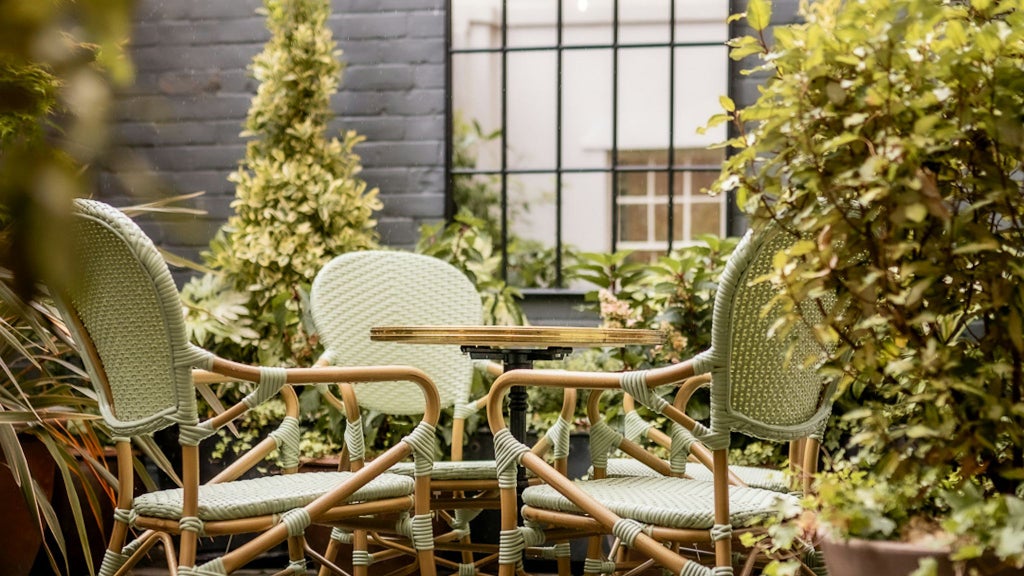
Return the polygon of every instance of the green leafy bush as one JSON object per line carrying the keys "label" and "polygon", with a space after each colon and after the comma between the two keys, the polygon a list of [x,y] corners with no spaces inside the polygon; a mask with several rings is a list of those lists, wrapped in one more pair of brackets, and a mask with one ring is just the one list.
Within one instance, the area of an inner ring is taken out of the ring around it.
{"label": "green leafy bush", "polygon": [[[776,28],[771,46],[761,36],[734,40],[734,58],[757,52],[770,75],[756,104],[737,112],[727,101],[726,112],[712,121],[733,121],[740,135],[726,143],[736,149],[714,188],[733,192],[758,227],[770,220],[808,238],[778,257],[772,280],[785,289],[782,305],[788,310],[775,326],[780,333],[803,320],[796,302],[814,302],[824,294],[837,293],[840,301],[815,328],[822,345],[823,369],[839,378],[847,403],[861,407],[844,414],[853,429],[848,455],[854,464],[894,486],[910,486],[912,490],[887,490],[900,512],[890,533],[902,533],[917,518],[939,523],[958,538],[955,558],[964,559],[988,550],[1024,565],[1024,540],[996,542],[995,536],[1007,527],[994,515],[990,524],[963,521],[967,508],[1019,509],[1024,471],[1024,195],[1021,182],[1024,154],[1024,3],[1018,0],[937,1],[933,0],[820,0],[805,7],[805,24]],[[755,0],[748,14],[752,27],[763,31],[765,2]]]}
{"label": "green leafy bush", "polygon": [[[112,504],[117,483],[104,460],[104,447],[109,441],[96,401],[68,333],[41,283],[57,287],[74,279],[66,229],[73,197],[91,194],[89,167],[107,151],[107,117],[110,101],[109,79],[123,83],[131,78],[131,64],[122,51],[132,16],[125,2],[23,4],[6,1],[0,21],[0,452],[3,471],[10,474],[44,543],[47,565],[51,574],[94,573],[93,554],[101,554],[106,542],[89,541],[86,529],[106,524],[103,503]],[[26,456],[31,443],[42,446],[53,462],[59,492],[54,498],[67,500],[70,519],[58,518],[43,486],[51,480],[32,476]],[[79,556],[86,566],[68,566]],[[153,482],[140,463],[143,481]],[[4,520],[10,522],[14,516],[4,509]]]}

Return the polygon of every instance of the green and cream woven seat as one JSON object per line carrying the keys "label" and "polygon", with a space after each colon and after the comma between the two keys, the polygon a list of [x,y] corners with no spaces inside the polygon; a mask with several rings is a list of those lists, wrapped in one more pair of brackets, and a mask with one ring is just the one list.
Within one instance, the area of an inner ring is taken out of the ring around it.
{"label": "green and cream woven seat", "polygon": [[[729,469],[750,487],[778,492],[787,493],[791,491],[791,485],[790,478],[785,471],[751,466],[738,466],[732,465]],[[663,477],[663,475],[647,466],[641,462],[630,458],[610,458],[607,463],[606,472],[606,478],[633,477]],[[708,468],[699,463],[689,463],[685,470],[685,474],[691,478],[708,482],[713,481],[713,474]]]}
{"label": "green and cream woven seat", "polygon": [[[600,479],[578,482],[576,486],[619,516],[632,519],[643,524],[679,529],[698,529],[709,530],[715,525],[713,487],[711,482],[668,477],[639,476]],[[733,523],[741,526],[779,507],[786,501],[791,504],[799,503],[795,497],[773,491],[735,486],[730,486],[730,510]],[[539,509],[578,513],[583,512],[577,505],[550,486],[539,485],[526,488],[522,495],[524,504]]]}
{"label": "green and cream woven seat", "polygon": [[[474,574],[483,561],[494,562],[493,552],[475,556],[470,551],[483,548],[469,539],[469,522],[484,508],[497,508],[497,501],[486,493],[497,489],[495,461],[462,461],[465,420],[487,404],[487,397],[476,399],[470,397],[476,364],[456,345],[430,345],[372,341],[369,330],[376,326],[455,325],[481,325],[483,316],[481,298],[475,287],[460,270],[437,258],[407,252],[378,250],[346,253],[333,259],[316,276],[310,294],[312,317],[326,351],[317,364],[340,366],[363,362],[378,364],[398,363],[415,366],[428,373],[439,391],[442,407],[453,409],[451,460],[434,461],[432,470],[420,472],[430,476],[434,495],[431,506],[447,520],[449,530],[435,535],[437,549],[461,550],[461,563],[439,558],[439,566],[463,574]],[[346,415],[345,439],[354,470],[364,465],[365,447],[360,410],[368,410],[388,415],[420,415],[424,403],[405,382],[385,383],[377,382],[343,387],[343,402],[330,395],[324,396]],[[552,445],[555,459],[567,457],[570,426],[564,419],[544,445]],[[393,474],[414,474],[416,466],[407,462],[389,468]],[[332,541],[326,554],[329,559],[339,544]],[[348,538],[340,530],[333,533],[336,539]],[[455,501],[467,507],[452,509]],[[366,567],[357,565],[357,576]]]}
{"label": "green and cream woven seat", "polygon": [[[180,297],[163,258],[152,243],[132,220],[107,204],[88,200],[75,200],[71,230],[75,281],[67,286],[50,286],[59,310],[79,350],[97,396],[102,417],[116,444],[118,485],[114,528],[99,574],[103,576],[125,573],[157,543],[163,543],[171,572],[184,576],[212,576],[232,573],[278,544],[288,541],[289,563],[285,571],[305,572],[305,529],[312,524],[353,528],[369,525],[411,537],[421,573],[435,575],[429,509],[414,498],[415,491],[429,489],[429,480],[384,473],[387,467],[413,454],[422,468],[429,469],[433,454],[435,427],[440,411],[439,398],[430,378],[416,368],[388,366],[300,369],[254,367],[225,360],[187,342]],[[298,473],[298,398],[291,385],[379,381],[413,381],[409,394],[421,398],[424,417],[404,442],[380,455],[376,464],[358,472]],[[284,399],[286,415],[280,426],[216,477],[200,484],[198,444],[252,408],[276,396]],[[176,426],[181,446],[181,488],[136,494],[131,439]],[[249,382],[253,391],[214,418],[200,421],[197,409],[197,386],[230,381]],[[196,567],[197,537],[255,533],[254,539],[220,557]],[[237,480],[276,450],[284,474]],[[355,556],[367,554],[365,547],[356,543]],[[139,536],[128,541],[132,528]]]}
{"label": "green and cream woven seat", "polygon": [[[228,483],[203,485],[199,487],[196,517],[203,522],[229,520],[286,513],[290,510],[306,506],[331,488],[350,480],[353,474],[349,472],[324,472],[313,474],[288,474],[241,480]],[[415,483],[411,477],[389,474],[383,474],[371,480],[342,501],[345,505],[413,495]],[[132,509],[137,515],[176,520],[180,520],[183,515],[183,489],[170,489],[143,494],[135,498]]]}
{"label": "green and cream woven seat", "polygon": [[[706,455],[714,473],[711,480],[681,477],[685,473],[695,473],[704,464],[685,465],[686,457],[669,466],[598,419],[591,431],[595,472],[606,470],[605,458],[615,447],[655,468],[663,468],[663,477],[639,476],[568,481],[511,436],[502,419],[503,405],[495,400],[488,405],[488,422],[494,434],[503,506],[499,576],[513,576],[526,546],[566,539],[581,534],[613,534],[630,555],[602,558],[601,538],[591,538],[585,574],[609,574],[636,569],[637,555],[680,576],[724,576],[734,574],[733,546],[740,546],[739,534],[759,529],[748,525],[754,517],[774,515],[780,504],[797,505],[794,495],[733,484],[727,459],[731,433],[742,433],[772,442],[804,442],[806,453],[813,454],[830,412],[835,384],[812,368],[821,349],[810,329],[802,325],[779,339],[769,336],[775,318],[766,307],[775,301],[776,290],[764,279],[772,269],[775,255],[793,244],[797,237],[770,225],[756,233],[748,232],[725,266],[714,306],[711,349],[678,364],[642,371],[618,373],[593,373],[539,370],[510,372],[495,380],[491,398],[499,398],[513,386],[569,387],[602,391],[619,389],[671,422],[671,447]],[[710,423],[706,426],[687,416],[683,410],[653,391],[672,384],[684,391],[710,382]],[[515,475],[519,465],[534,471],[545,484],[526,488],[522,495],[524,526],[517,524]],[[809,301],[810,310],[829,310],[833,302],[826,296],[818,302]],[[745,575],[754,569],[758,555],[750,553],[743,569]],[[713,546],[714,554],[688,554]],[[812,548],[807,557],[809,563],[818,563]],[[598,394],[590,393],[591,407],[596,407]]]}

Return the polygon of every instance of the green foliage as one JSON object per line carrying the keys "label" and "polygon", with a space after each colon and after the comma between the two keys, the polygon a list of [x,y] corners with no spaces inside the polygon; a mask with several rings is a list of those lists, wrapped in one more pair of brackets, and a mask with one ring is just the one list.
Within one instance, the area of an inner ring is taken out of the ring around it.
{"label": "green foliage", "polygon": [[[206,274],[192,280],[183,286],[181,294],[189,320],[187,324],[190,341],[200,346],[208,348],[215,347],[222,343],[229,342],[236,345],[244,345],[259,339],[259,333],[252,329],[252,320],[248,308],[250,297],[248,293],[235,289],[231,283],[227,282],[225,274]],[[205,308],[192,303],[205,303]]]}
{"label": "green foliage", "polygon": [[111,98],[107,76],[122,82],[131,79],[130,61],[121,53],[131,15],[124,0],[99,0],[81,5],[63,2],[24,3],[0,0],[0,91],[0,264],[14,273],[13,286],[22,297],[31,298],[39,281],[62,282],[70,281],[66,228],[72,198],[89,194],[88,168],[107,148],[107,115]]}
{"label": "green foliage", "polygon": [[35,62],[15,63],[8,56],[0,59],[0,92],[15,105],[7,107],[0,116],[0,146],[4,146],[15,138],[29,138],[38,136],[43,127],[40,120],[49,117],[57,106],[57,93],[60,83],[47,67]]}
{"label": "green foliage", "polygon": [[[46,449],[63,484],[72,517],[71,521],[90,575],[96,571],[91,559],[97,545],[86,537],[87,526],[103,525],[105,518],[98,516],[102,500],[112,500],[115,480],[106,467],[102,446],[108,441],[88,379],[78,363],[77,354],[41,283],[58,286],[70,280],[66,230],[72,198],[89,194],[89,166],[106,148],[106,114],[109,108],[109,88],[105,75],[122,82],[130,79],[132,67],[121,51],[130,21],[129,7],[121,0],[102,0],[85,3],[46,2],[29,4],[0,0],[0,111],[0,452],[44,541],[50,569],[55,575],[69,573],[67,559],[79,555],[65,539],[59,520],[44,492],[29,471],[24,447],[36,440]],[[100,479],[98,491],[89,476]],[[73,35],[64,29],[73,20]]]}
{"label": "green foliage", "polygon": [[[23,446],[31,437],[43,442],[51,453],[59,473],[68,480],[74,475],[78,480],[66,482],[69,501],[79,505],[72,506],[79,532],[85,530],[84,503],[79,502],[76,485],[83,489],[89,500],[97,503],[102,495],[80,477],[74,458],[79,448],[84,449],[95,458],[102,459],[102,446],[95,423],[98,413],[94,395],[87,391],[88,376],[74,362],[76,352],[59,320],[56,310],[44,304],[24,302],[12,291],[10,271],[0,269],[2,280],[0,285],[0,368],[3,372],[0,389],[0,443],[5,463],[20,489],[30,512],[43,532],[53,536],[54,541],[45,540],[52,567],[58,571],[58,557],[67,557],[68,553],[59,522],[46,494],[29,472]],[[88,540],[84,539],[83,548],[88,550]]]}
{"label": "green foliage", "polygon": [[[916,517],[952,518],[961,513],[959,496],[976,490],[980,502],[1006,503],[1024,478],[1024,197],[1021,185],[1024,151],[1024,1],[937,2],[933,0],[822,0],[805,6],[806,23],[775,29],[773,47],[758,39],[733,42],[736,47],[760,43],[764,69],[773,72],[756,104],[730,115],[741,135],[728,143],[736,149],[714,189],[733,192],[758,227],[769,219],[808,238],[777,258],[772,281],[784,288],[784,315],[775,327],[782,333],[802,320],[797,302],[814,303],[825,294],[838,293],[839,303],[816,327],[826,371],[840,379],[847,400],[864,408],[845,414],[854,429],[850,456],[887,481],[903,517],[890,516],[898,533]],[[995,545],[991,537],[1005,526],[976,524],[973,542],[1024,563],[1024,545]],[[911,499],[901,487],[924,490]]]}
{"label": "green foliage", "polygon": [[[255,57],[249,71],[260,83],[249,112],[243,135],[254,137],[247,145],[245,161],[229,178],[236,185],[235,214],[229,219],[205,256],[207,263],[223,275],[221,280],[197,279],[202,285],[185,289],[187,296],[209,296],[211,300],[190,302],[189,310],[206,309],[211,314],[233,307],[232,314],[240,314],[236,295],[242,290],[250,295],[246,306],[251,317],[245,333],[222,334],[211,328],[205,318],[189,315],[194,336],[211,336],[216,344],[225,343],[235,359],[277,363],[309,363],[315,351],[315,342],[309,342],[309,324],[302,316],[308,287],[317,272],[333,257],[344,252],[378,247],[373,212],[381,207],[376,191],[356,176],[362,167],[352,148],[364,139],[351,130],[340,139],[326,137],[327,124],[331,118],[330,98],[338,89],[342,68],[327,20],[331,6],[324,0],[267,0],[265,4],[270,38],[263,51]],[[252,339],[250,329],[260,336]]]}
{"label": "green foliage", "polygon": [[497,325],[522,325],[527,321],[517,300],[523,297],[520,291],[510,286],[500,278],[500,251],[496,252],[493,238],[489,234],[484,221],[471,215],[466,211],[460,211],[451,224],[442,223],[432,226],[424,226],[421,230],[421,236],[416,248],[416,252],[442,259],[463,271],[475,286],[480,294],[483,303],[485,323]]}
{"label": "green foliage", "polygon": [[667,335],[665,345],[641,349],[644,355],[628,354],[622,359],[628,367],[643,368],[680,361],[704,350],[710,345],[711,326],[714,294],[726,261],[739,241],[735,238],[721,238],[711,235],[702,235],[697,242],[677,249],[652,264],[628,262],[629,251],[622,251],[612,254],[580,253],[578,263],[569,270],[573,277],[586,280],[598,286],[600,290],[589,292],[586,297],[588,302],[596,302],[604,326],[664,330]]}

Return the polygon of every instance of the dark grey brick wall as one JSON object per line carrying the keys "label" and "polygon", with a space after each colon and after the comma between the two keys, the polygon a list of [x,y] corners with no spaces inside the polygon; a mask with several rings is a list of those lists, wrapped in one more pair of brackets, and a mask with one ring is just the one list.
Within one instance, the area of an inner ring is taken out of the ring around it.
{"label": "dark grey brick wall", "polygon": [[[140,194],[156,192],[160,195],[206,191],[190,205],[207,210],[208,216],[163,218],[143,224],[156,241],[178,253],[195,258],[230,212],[234,189],[226,178],[244,155],[244,140],[238,136],[257,83],[246,74],[246,67],[268,38],[263,19],[257,12],[262,0],[139,0],[131,51],[137,74],[135,85],[122,89],[115,102],[116,151],[100,183],[101,196],[119,204],[137,201]],[[445,0],[334,0],[330,25],[347,66],[340,90],[331,103],[338,117],[331,123],[332,132],[353,128],[368,139],[355,149],[364,162],[362,176],[370,186],[379,186],[384,207],[377,219],[384,243],[407,247],[417,240],[419,223],[444,216]]]}

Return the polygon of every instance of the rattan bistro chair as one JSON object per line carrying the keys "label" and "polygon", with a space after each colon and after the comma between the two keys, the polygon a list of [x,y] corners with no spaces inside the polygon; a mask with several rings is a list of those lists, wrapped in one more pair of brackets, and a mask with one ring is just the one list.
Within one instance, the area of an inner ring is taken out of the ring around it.
{"label": "rattan bistro chair", "polygon": [[[607,440],[591,444],[593,466],[589,472],[592,479],[639,476],[667,476],[674,475],[709,481],[713,480],[711,454],[684,428],[674,423],[668,435],[636,412],[634,399],[628,394],[623,394],[623,433],[616,433],[602,418],[599,404],[600,394],[591,394],[588,405],[588,416],[598,429],[597,436]],[[733,485],[746,486],[787,493],[807,491],[817,469],[819,436],[815,436],[813,445],[803,438],[789,442],[788,469],[759,466],[729,465],[730,481]],[[640,443],[645,440],[668,450],[669,460],[658,460],[643,451],[642,459],[627,457],[608,457],[611,451]],[[672,405],[683,411],[694,392],[710,383],[710,374],[703,374],[687,380],[679,388]]]}
{"label": "rattan bistro chair", "polygon": [[[362,251],[340,255],[327,264],[316,276],[311,291],[312,318],[326,351],[317,364],[342,366],[364,361],[380,364],[398,363],[416,366],[426,372],[438,387],[442,408],[453,407],[453,419],[450,460],[436,461],[431,471],[431,507],[446,519],[447,529],[439,529],[434,539],[438,549],[461,551],[461,563],[438,557],[438,566],[469,575],[497,560],[497,550],[470,541],[469,522],[482,510],[499,508],[494,460],[462,460],[465,419],[487,405],[488,396],[471,399],[474,363],[457,345],[424,345],[370,341],[370,327],[386,325],[479,325],[482,321],[482,303],[476,288],[460,270],[437,258],[401,251]],[[422,413],[423,403],[405,383],[378,383],[340,387],[343,402],[329,394],[325,397],[346,414],[345,436],[353,471],[364,465],[365,451],[360,408],[392,415]],[[567,392],[560,419],[532,450],[540,455],[550,448],[558,470],[565,472],[575,392]],[[335,529],[326,555],[329,559],[341,542],[352,537]],[[389,471],[410,476],[415,470],[407,463],[400,463]],[[568,564],[568,546],[557,548]],[[498,365],[488,364],[481,367],[500,374]]]}
{"label": "rattan bistro chair", "polygon": [[[428,468],[439,409],[437,392],[424,372],[406,367],[295,369],[253,367],[224,360],[187,342],[180,299],[166,264],[148,237],[125,214],[103,203],[76,199],[72,231],[76,281],[71,286],[54,291],[64,319],[80,350],[98,397],[102,416],[116,440],[119,482],[114,528],[100,571],[101,576],[124,575],[157,541],[165,544],[170,574],[211,576],[231,573],[272,547],[288,541],[290,571],[305,571],[304,529],[312,523],[334,526],[359,526],[385,518],[391,523],[409,528],[408,512],[414,505],[413,491],[426,483],[383,471],[411,453]],[[277,447],[281,453],[282,467],[294,472],[298,462],[297,400],[291,383],[325,383],[406,379],[414,383],[412,392],[425,399],[425,416],[411,435],[359,472],[291,473],[235,480]],[[198,443],[247,410],[278,394],[283,395],[290,414],[278,430],[214,479],[200,483]],[[176,425],[182,447],[182,488],[134,495],[131,438]],[[204,421],[198,420],[195,384],[221,379],[257,382],[253,392],[218,416]],[[255,532],[253,539],[219,558],[195,567],[197,537]],[[434,574],[433,550],[420,538],[419,563],[423,574]],[[132,529],[142,533],[128,541]],[[175,563],[175,538],[179,543]]]}
{"label": "rattan bistro chair", "polygon": [[[555,371],[514,371],[501,376],[494,384],[488,414],[495,441],[501,481],[503,550],[499,575],[511,576],[519,559],[519,549],[526,544],[565,535],[566,529],[577,532],[614,534],[623,545],[675,573],[685,576],[733,574],[732,542],[753,518],[772,513],[783,499],[797,503],[793,496],[755,488],[729,485],[727,457],[732,431],[780,442],[816,437],[823,428],[831,410],[834,385],[803,362],[818,350],[812,334],[802,327],[793,331],[786,340],[767,337],[773,319],[761,311],[776,294],[768,282],[754,282],[770,271],[774,255],[793,241],[789,233],[771,226],[757,235],[747,234],[727,264],[715,302],[711,348],[688,361],[656,369],[616,374],[602,374]],[[501,396],[513,385],[589,388],[599,390],[621,389],[692,434],[712,451],[713,482],[676,477],[628,477],[568,482],[514,440],[502,421]],[[680,384],[702,373],[711,375],[711,419],[707,427],[686,416],[684,412],[652,392],[653,387]],[[522,493],[525,527],[517,528],[514,479],[517,464],[527,467],[543,479],[545,484],[528,488]],[[665,542],[714,547],[714,565],[709,567],[666,546]],[[588,573],[612,573],[624,568],[613,561],[590,556],[584,571]],[[744,569],[752,571],[754,555],[750,555]],[[816,450],[813,438],[806,448]]]}

